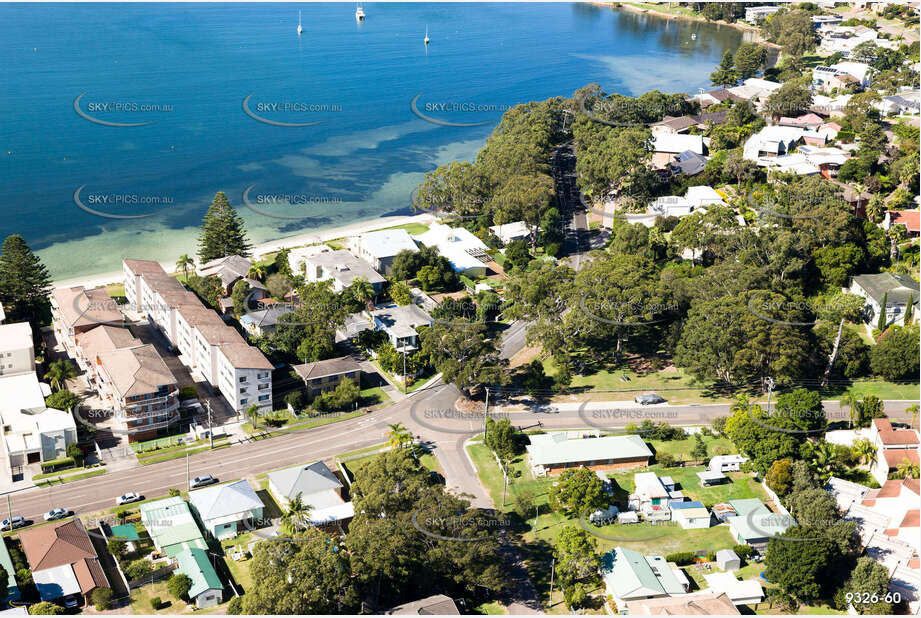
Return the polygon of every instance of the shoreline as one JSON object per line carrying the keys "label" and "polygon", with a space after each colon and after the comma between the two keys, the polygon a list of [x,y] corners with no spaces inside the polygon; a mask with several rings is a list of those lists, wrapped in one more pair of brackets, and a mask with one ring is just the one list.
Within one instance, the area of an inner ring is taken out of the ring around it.
{"label": "shoreline", "polygon": [[626,2],[605,2],[598,0],[587,0],[587,3],[601,7],[607,7],[613,9],[623,9],[634,13],[650,15],[663,18],[706,23],[725,26],[737,29],[746,32],[752,32],[757,36],[755,43],[778,50],[783,48],[776,44],[765,40],[761,35],[759,27],[749,25],[737,22],[728,22],[721,20],[709,20],[703,17],[670,14],[650,9],[642,8]]}
{"label": "shoreline", "polygon": [[[267,241],[254,245],[251,250],[251,256],[254,261],[266,254],[279,251],[284,248],[291,248],[327,242],[332,240],[354,236],[361,233],[412,223],[430,224],[436,220],[435,216],[429,213],[422,213],[414,215],[398,215],[357,222],[321,231],[302,233],[276,240]],[[97,275],[77,277],[52,282],[52,288],[82,286],[88,289],[106,285],[123,283],[124,274],[121,270]],[[159,262],[167,273],[175,272],[175,262]]]}

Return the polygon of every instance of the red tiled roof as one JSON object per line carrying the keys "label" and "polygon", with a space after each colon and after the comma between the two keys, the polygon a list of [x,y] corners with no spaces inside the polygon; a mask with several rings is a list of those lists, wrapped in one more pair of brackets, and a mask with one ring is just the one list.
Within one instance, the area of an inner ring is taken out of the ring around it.
{"label": "red tiled roof", "polygon": [[860,503],[864,506],[871,507],[875,506],[876,500],[874,499],[866,499]]}
{"label": "red tiled roof", "polygon": [[889,211],[890,217],[891,224],[903,224],[911,232],[921,232],[921,211],[917,210],[903,210],[899,211]]}
{"label": "red tiled roof", "polygon": [[915,558],[908,561],[908,567],[911,569],[918,570],[921,566],[921,559]]}
{"label": "red tiled roof", "polygon": [[883,445],[917,445],[919,442],[917,434],[913,430],[903,429],[893,429],[889,419],[883,418],[873,420],[874,425],[878,432]]}
{"label": "red tiled roof", "polygon": [[67,522],[30,529],[20,533],[20,541],[28,562],[33,571],[46,569],[67,564],[72,564],[85,559],[97,559],[97,555],[89,537],[78,518]]}
{"label": "red tiled roof", "polygon": [[917,509],[912,509],[907,511],[900,525],[900,528],[914,527],[913,528],[921,527],[921,510]]}
{"label": "red tiled roof", "polygon": [[887,529],[883,531],[885,535],[890,537],[894,537],[898,536],[899,532],[900,531],[896,528],[897,529]]}
{"label": "red tiled roof", "polygon": [[921,480],[917,479],[904,479],[903,482],[903,486],[911,491],[917,495],[921,495]]}
{"label": "red tiled roof", "polygon": [[[885,449],[883,452],[886,462],[890,469],[897,468],[906,458],[911,463],[916,465],[921,464],[921,459],[919,459],[919,452],[915,449]],[[901,481],[896,481],[900,484],[901,484]]]}

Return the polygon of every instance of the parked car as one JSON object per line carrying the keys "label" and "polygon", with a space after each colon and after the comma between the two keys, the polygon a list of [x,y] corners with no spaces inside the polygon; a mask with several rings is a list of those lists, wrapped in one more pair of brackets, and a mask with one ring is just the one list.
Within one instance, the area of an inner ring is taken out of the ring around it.
{"label": "parked car", "polygon": [[657,394],[653,393],[648,393],[635,396],[635,402],[644,405],[648,405],[664,403],[667,401],[664,398]]}
{"label": "parked car", "polygon": [[72,595],[72,596],[65,597],[64,602],[64,606],[68,609],[74,609],[80,607],[80,601],[78,597]]}
{"label": "parked car", "polygon": [[4,531],[22,527],[26,525],[26,520],[21,516],[14,516],[10,519],[3,519],[0,523],[0,530]]}
{"label": "parked car", "polygon": [[219,482],[216,478],[211,475],[201,475],[193,478],[191,482],[191,488],[197,488],[206,486],[212,484]]}
{"label": "parked car", "polygon": [[68,511],[62,508],[53,508],[48,512],[43,515],[44,521],[53,521],[68,516]]}
{"label": "parked car", "polygon": [[142,496],[134,492],[129,492],[116,498],[116,504],[119,506],[139,501],[143,499]]}

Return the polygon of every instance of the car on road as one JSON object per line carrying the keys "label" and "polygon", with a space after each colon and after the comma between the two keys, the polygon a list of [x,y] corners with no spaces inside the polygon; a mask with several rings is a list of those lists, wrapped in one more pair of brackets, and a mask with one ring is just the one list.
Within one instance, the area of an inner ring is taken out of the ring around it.
{"label": "car on road", "polygon": [[68,515],[68,511],[62,508],[53,508],[48,512],[43,515],[44,521],[52,521],[60,519]]}
{"label": "car on road", "polygon": [[133,492],[129,492],[116,498],[116,504],[120,506],[128,504],[139,501],[143,499],[143,497],[137,493]]}
{"label": "car on road", "polygon": [[191,488],[197,488],[202,487],[213,484],[219,482],[216,478],[211,475],[203,475],[201,476],[197,476],[193,478],[190,484]]}
{"label": "car on road", "polygon": [[664,398],[657,394],[653,393],[645,393],[634,397],[635,402],[644,405],[648,405],[664,403],[667,401]]}
{"label": "car on road", "polygon": [[0,523],[0,531],[12,530],[16,528],[22,527],[26,525],[26,520],[21,516],[14,516],[10,519],[3,519]]}

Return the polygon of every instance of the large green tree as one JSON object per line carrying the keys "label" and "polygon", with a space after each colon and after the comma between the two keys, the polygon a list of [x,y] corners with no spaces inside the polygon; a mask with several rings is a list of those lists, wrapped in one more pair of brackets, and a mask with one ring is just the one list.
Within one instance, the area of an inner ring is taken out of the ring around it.
{"label": "large green tree", "polygon": [[870,351],[870,366],[874,374],[878,375],[888,380],[896,380],[908,378],[912,376],[917,377],[919,372],[919,324],[899,328],[890,328]]}
{"label": "large green tree", "polygon": [[506,380],[505,369],[508,360],[501,359],[499,353],[499,342],[497,338],[488,338],[485,327],[480,324],[459,319],[447,324],[437,323],[422,332],[421,336],[422,350],[431,360],[436,369],[442,373],[445,381],[453,383],[468,397],[480,391],[483,385],[501,384]]}
{"label": "large green tree", "polygon": [[199,250],[198,254],[201,262],[206,262],[231,255],[249,256],[251,247],[247,237],[243,220],[233,208],[224,192],[218,191],[203,220],[199,237]]}
{"label": "large green tree", "polygon": [[736,49],[734,56],[734,63],[735,69],[741,79],[747,79],[755,76],[760,70],[766,59],[766,49],[758,44],[752,43],[744,43]]}
{"label": "large green tree", "polygon": [[723,55],[720,63],[714,71],[710,75],[711,83],[716,86],[722,86],[726,87],[735,85],[738,82],[739,76],[734,67],[734,60],[732,51],[727,49]]}
{"label": "large green tree", "polygon": [[36,324],[42,313],[48,305],[48,297],[51,287],[51,279],[47,269],[29,247],[21,235],[13,234],[5,239],[0,256],[0,299],[8,320],[13,322],[28,320]]}
{"label": "large green tree", "polygon": [[573,470],[564,470],[556,484],[551,487],[549,497],[550,503],[553,508],[571,516],[579,517],[588,515],[587,511],[607,507],[610,501],[604,490],[603,483],[593,471],[587,468],[580,468]]}

